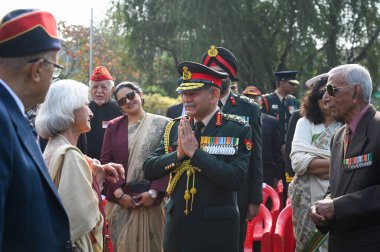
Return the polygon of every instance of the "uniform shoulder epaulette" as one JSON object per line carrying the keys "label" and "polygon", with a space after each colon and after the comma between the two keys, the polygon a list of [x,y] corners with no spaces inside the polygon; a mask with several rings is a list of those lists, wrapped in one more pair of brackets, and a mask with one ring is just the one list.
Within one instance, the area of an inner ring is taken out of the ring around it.
{"label": "uniform shoulder epaulette", "polygon": [[179,117],[171,119],[171,121],[177,121],[181,120],[182,116],[179,116]]}
{"label": "uniform shoulder epaulette", "polygon": [[296,99],[296,97],[290,94],[289,95],[288,93],[287,98]]}
{"label": "uniform shoulder epaulette", "polygon": [[271,92],[273,93],[268,93],[261,96],[263,97],[267,97],[273,95],[275,93]]}
{"label": "uniform shoulder epaulette", "polygon": [[250,104],[256,104],[253,99],[250,98],[244,95],[238,94],[237,97],[237,99]]}
{"label": "uniform shoulder epaulette", "polygon": [[246,125],[245,121],[242,119],[241,118],[241,117],[231,114],[223,114],[223,117],[227,120],[234,121],[239,123],[243,125]]}

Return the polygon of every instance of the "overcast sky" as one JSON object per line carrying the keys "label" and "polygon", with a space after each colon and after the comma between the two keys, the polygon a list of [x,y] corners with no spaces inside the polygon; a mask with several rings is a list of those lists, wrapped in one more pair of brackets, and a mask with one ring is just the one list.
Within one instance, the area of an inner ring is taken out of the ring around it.
{"label": "overcast sky", "polygon": [[109,0],[1,0],[0,9],[0,20],[6,14],[15,9],[33,8],[46,10],[51,12],[56,17],[57,21],[67,21],[67,24],[81,25],[90,26],[91,8],[93,8],[94,19],[94,23],[96,23],[103,19]]}

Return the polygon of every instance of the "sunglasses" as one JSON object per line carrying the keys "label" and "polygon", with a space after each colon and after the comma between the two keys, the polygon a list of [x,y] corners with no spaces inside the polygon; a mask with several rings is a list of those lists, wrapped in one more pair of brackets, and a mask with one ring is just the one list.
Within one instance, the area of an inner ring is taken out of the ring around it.
{"label": "sunglasses", "polygon": [[327,93],[331,96],[335,96],[337,93],[339,89],[348,88],[352,87],[351,86],[335,87],[331,84],[327,84],[326,89]]}
{"label": "sunglasses", "polygon": [[134,100],[136,96],[136,92],[134,91],[131,92],[126,94],[126,96],[118,100],[117,102],[119,106],[123,106],[127,103],[126,102],[127,99],[131,101]]}

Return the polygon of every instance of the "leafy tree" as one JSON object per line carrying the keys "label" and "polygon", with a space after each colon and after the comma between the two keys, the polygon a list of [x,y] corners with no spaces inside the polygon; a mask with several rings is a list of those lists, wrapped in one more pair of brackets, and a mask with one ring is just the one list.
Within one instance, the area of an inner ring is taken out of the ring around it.
{"label": "leafy tree", "polygon": [[[93,32],[93,67],[101,65],[106,66],[115,80],[115,84],[125,80],[134,81],[140,81],[140,76],[139,71],[138,71],[125,50],[126,46],[121,36],[114,36],[113,32],[109,30],[95,28]],[[60,63],[65,66],[65,70],[60,78],[71,78],[88,84],[89,79],[89,59],[90,43],[89,45],[90,28],[83,26],[71,25],[66,27],[65,23],[60,23],[59,28],[63,38],[63,47],[61,51]]]}
{"label": "leafy tree", "polygon": [[159,86],[168,94],[173,96],[178,76],[176,65],[183,60],[198,61],[211,44],[228,48],[236,55],[239,63],[238,75],[243,86],[255,82],[265,93],[274,89],[274,71],[295,69],[300,71],[299,79],[303,81],[319,73],[324,72],[337,65],[347,63],[360,63],[366,65],[371,71],[375,83],[380,82],[379,61],[380,5],[377,0],[239,0],[232,1],[225,0],[113,0],[107,25],[111,29],[119,31],[125,38],[128,54],[141,72],[140,78],[145,86]]}

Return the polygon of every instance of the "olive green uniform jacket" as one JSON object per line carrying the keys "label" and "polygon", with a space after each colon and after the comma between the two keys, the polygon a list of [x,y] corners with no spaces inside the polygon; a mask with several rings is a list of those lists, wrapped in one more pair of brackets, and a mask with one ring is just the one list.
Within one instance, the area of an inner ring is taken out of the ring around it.
{"label": "olive green uniform jacket", "polygon": [[[239,214],[236,195],[246,178],[250,154],[251,134],[251,128],[237,117],[223,114],[221,124],[217,126],[217,112],[203,130],[202,136],[217,137],[222,141],[226,137],[239,138],[238,151],[234,154],[217,154],[211,154],[201,149],[197,149],[190,161],[190,165],[196,167],[195,180],[193,175],[188,177],[185,171],[180,177],[165,207],[166,211],[166,221],[164,239],[164,250],[168,252],[181,252],[225,251],[231,252],[238,251],[239,223]],[[171,129],[166,131],[160,146],[144,163],[143,168],[146,179],[154,180],[172,173],[180,166],[177,160],[177,143],[179,119],[175,119]],[[186,206],[184,195],[186,189],[190,190],[193,186],[197,189],[194,198],[188,201],[188,215],[184,213]],[[168,144],[165,152],[165,140],[169,135]],[[217,149],[224,150],[222,145],[217,145]],[[171,126],[169,122],[167,130]]]}
{"label": "olive green uniform jacket", "polygon": [[284,145],[286,141],[286,137],[289,120],[291,115],[295,110],[299,109],[299,102],[295,97],[291,95],[287,95],[284,102],[280,101],[280,100],[276,92],[272,92],[263,96],[263,103],[262,112],[270,115],[275,117],[279,121],[280,133],[280,137],[281,137],[280,141],[281,145]]}

